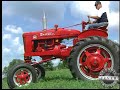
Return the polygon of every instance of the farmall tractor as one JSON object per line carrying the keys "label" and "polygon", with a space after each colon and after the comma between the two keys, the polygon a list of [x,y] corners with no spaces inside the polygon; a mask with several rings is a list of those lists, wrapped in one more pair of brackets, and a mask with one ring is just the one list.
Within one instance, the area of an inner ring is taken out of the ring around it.
{"label": "farmall tractor", "polygon": [[[61,28],[57,26],[59,25],[55,25],[54,28],[50,29],[46,29],[46,23],[42,24],[44,25],[44,29],[40,31],[34,32],[29,32],[23,33],[24,51],[24,63],[13,66],[8,72],[7,78],[7,82],[10,88],[13,88],[17,86],[20,87],[26,85],[27,85],[32,82],[34,82],[33,83],[37,81],[37,79],[44,78],[45,76],[45,70],[43,66],[42,67],[42,63],[58,58],[62,60],[67,60],[67,63],[73,77],[78,79],[85,80],[98,80],[98,78],[100,71],[106,68],[111,68],[115,70],[117,73],[119,70],[119,45],[116,43],[108,39],[108,31],[107,26],[102,26],[95,28],[85,30],[85,26],[89,23],[88,22],[82,21],[81,26],[82,24],[82,30],[68,29],[67,28],[69,27]],[[61,43],[63,39],[70,39],[68,38],[73,38],[73,46],[71,46],[67,47],[67,46]],[[38,56],[42,58],[42,60],[38,62],[36,62],[31,58],[34,56]],[[76,24],[79,25],[81,24]],[[77,25],[72,25],[75,26]]]}

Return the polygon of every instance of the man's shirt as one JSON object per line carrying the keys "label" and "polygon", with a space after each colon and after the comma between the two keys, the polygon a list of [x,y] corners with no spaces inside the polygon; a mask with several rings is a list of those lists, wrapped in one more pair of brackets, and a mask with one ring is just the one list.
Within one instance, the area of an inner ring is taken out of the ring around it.
{"label": "man's shirt", "polygon": [[100,17],[101,17],[104,12],[107,12],[105,11],[101,8],[98,10],[97,11],[97,16]]}
{"label": "man's shirt", "polygon": [[96,15],[97,16],[101,18],[97,19],[97,23],[106,22],[108,22],[107,15],[106,11],[104,9],[100,8],[101,9],[97,10]]}

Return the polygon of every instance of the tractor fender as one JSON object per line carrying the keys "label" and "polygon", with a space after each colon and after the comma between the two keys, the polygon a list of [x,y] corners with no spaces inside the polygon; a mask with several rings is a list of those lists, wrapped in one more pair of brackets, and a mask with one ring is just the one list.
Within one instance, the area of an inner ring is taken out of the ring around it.
{"label": "tractor fender", "polygon": [[108,35],[107,31],[106,31],[99,29],[89,29],[91,30],[86,30],[80,33],[79,37],[78,35],[78,40],[80,40],[84,38],[86,38],[92,36],[98,36],[106,38],[108,37]]}

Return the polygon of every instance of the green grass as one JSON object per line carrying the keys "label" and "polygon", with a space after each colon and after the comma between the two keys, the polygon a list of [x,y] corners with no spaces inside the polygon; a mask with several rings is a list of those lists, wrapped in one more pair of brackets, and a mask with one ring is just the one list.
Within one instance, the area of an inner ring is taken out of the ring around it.
{"label": "green grass", "polygon": [[[46,74],[45,79],[39,80],[35,83],[31,83],[30,85],[22,87],[18,87],[15,89],[109,89],[104,87],[103,87],[99,81],[87,81],[77,80],[73,79],[71,74],[69,70],[67,69],[63,69],[59,70],[51,71],[46,71]],[[2,80],[2,89],[8,89],[8,86],[6,80],[7,82],[6,78]],[[117,83],[115,86],[110,89],[119,89],[119,85]]]}

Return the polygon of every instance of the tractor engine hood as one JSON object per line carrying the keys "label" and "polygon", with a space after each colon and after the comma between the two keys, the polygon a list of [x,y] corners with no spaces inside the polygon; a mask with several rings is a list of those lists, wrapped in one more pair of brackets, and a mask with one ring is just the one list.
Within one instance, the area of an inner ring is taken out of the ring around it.
{"label": "tractor engine hood", "polygon": [[45,30],[34,32],[28,32],[23,34],[23,37],[28,36],[32,36],[33,39],[45,39],[50,38],[48,39],[53,38],[68,38],[77,37],[80,33],[80,31],[78,30],[70,29],[58,28],[57,30],[53,29]]}

